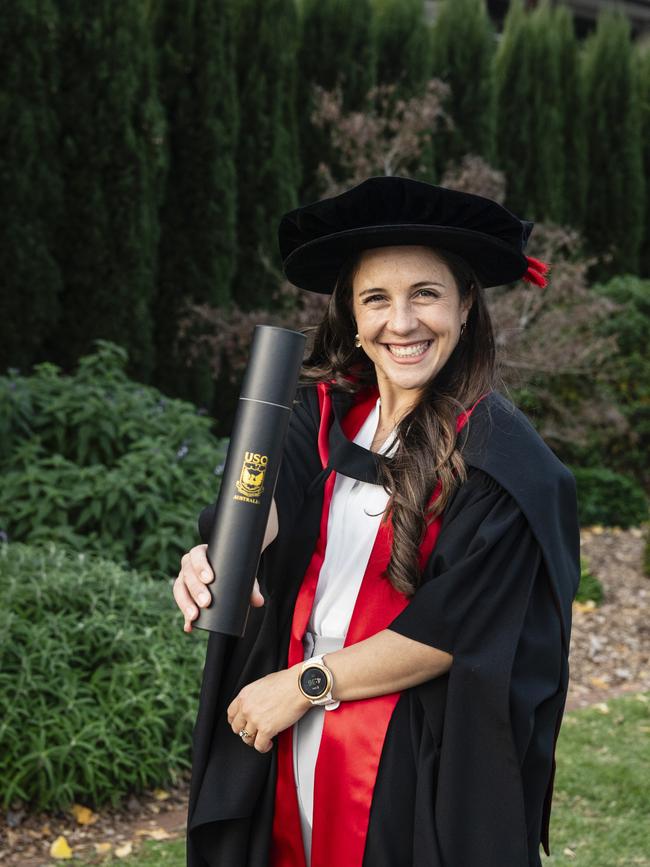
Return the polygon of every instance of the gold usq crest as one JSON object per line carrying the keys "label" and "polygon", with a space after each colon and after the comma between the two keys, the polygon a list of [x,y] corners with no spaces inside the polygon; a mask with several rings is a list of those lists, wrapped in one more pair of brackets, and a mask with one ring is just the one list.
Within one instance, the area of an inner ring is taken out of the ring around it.
{"label": "gold usq crest", "polygon": [[247,498],[259,498],[263,491],[263,486],[264,478],[268,461],[268,456],[247,451],[245,454],[239,479],[236,483],[236,487],[240,494]]}

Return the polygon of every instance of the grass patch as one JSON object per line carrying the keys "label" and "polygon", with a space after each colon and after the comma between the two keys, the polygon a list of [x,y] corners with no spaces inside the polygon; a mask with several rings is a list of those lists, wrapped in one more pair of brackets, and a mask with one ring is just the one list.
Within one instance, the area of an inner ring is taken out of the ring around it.
{"label": "grass patch", "polygon": [[[551,827],[552,857],[541,856],[544,867],[643,867],[650,864],[650,828],[646,820],[650,812],[650,789],[647,785],[647,771],[650,766],[650,693],[613,700],[604,705],[572,712],[565,717],[557,752],[558,767]],[[166,843],[147,842],[130,858],[108,860],[110,864],[119,863],[128,867],[185,867],[185,840],[177,840]]]}
{"label": "grass patch", "polygon": [[650,790],[647,784],[647,773],[650,766],[650,694],[611,700],[604,705],[573,712],[565,718],[557,750],[558,768],[551,825],[552,857],[542,859],[543,866],[578,865],[582,867],[631,867],[635,865],[650,865],[650,827],[646,821],[650,811]]}
{"label": "grass patch", "polygon": [[71,862],[79,867],[97,867],[98,864],[105,865],[119,864],[128,867],[171,867],[185,867],[186,863],[185,846],[185,839],[180,839],[163,843],[151,841],[144,842],[138,849],[137,853],[127,858],[110,857],[106,860],[96,860],[79,864],[76,859]]}

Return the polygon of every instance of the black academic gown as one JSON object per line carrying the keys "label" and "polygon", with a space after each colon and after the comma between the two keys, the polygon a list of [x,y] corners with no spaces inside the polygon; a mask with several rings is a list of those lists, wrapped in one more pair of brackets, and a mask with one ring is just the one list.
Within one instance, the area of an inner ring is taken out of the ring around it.
{"label": "black academic gown", "polygon": [[[448,674],[403,691],[389,723],[373,794],[363,867],[533,867],[540,864],[539,843],[548,849],[548,828],[554,767],[554,748],[567,692],[571,605],[579,580],[579,537],[574,479],[520,412],[494,392],[477,405],[459,440],[469,473],[446,508],[436,546],[423,571],[423,581],[407,608],[389,625],[395,632],[454,654]],[[226,708],[244,685],[286,665],[289,631],[294,601],[317,539],[324,483],[330,469],[364,481],[377,482],[377,456],[346,439],[339,424],[354,398],[334,392],[329,465],[323,472],[317,450],[319,412],[316,388],[300,388],[275,493],[280,525],[278,537],[263,554],[258,577],[266,606],[252,610],[244,639],[210,634],[194,738],[193,770],[188,817],[188,867],[267,867],[271,835],[276,773],[276,751],[261,755],[234,735],[226,720]],[[204,542],[209,532],[212,508],[201,513],[200,530]]]}

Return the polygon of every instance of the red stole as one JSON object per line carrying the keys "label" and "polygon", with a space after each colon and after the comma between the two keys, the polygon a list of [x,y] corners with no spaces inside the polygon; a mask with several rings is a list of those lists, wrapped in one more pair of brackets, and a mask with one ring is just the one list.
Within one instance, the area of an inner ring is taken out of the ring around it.
{"label": "red stole", "polygon": [[[294,730],[290,728],[278,735],[278,767],[270,865],[277,867],[361,867],[373,792],[385,736],[392,713],[401,693],[397,692],[368,699],[342,702],[335,710],[325,713],[323,731],[315,772],[311,865],[306,866],[294,779],[292,739]],[[383,575],[388,565],[392,544],[392,524],[389,517],[380,524],[354,607],[344,646],[359,642],[385,629],[408,604],[409,598],[394,589]],[[302,639],[306,630],[325,553],[329,512],[336,474],[331,472],[325,484],[319,537],[295,604],[289,647],[287,668],[303,661]],[[340,424],[347,439],[353,440],[376,403],[378,391],[370,388],[361,392]],[[327,467],[329,454],[329,432],[332,412],[329,385],[318,384],[321,418],[318,447],[323,468]],[[428,525],[419,553],[420,568],[424,566],[433,551],[441,524],[441,516]],[[457,431],[463,428],[473,408],[457,417]],[[439,495],[439,484],[431,497],[430,503]]]}

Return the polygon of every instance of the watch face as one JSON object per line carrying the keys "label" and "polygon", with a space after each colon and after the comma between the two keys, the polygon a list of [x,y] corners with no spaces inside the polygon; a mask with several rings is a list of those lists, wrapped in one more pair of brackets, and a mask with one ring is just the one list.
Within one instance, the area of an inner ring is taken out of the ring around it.
{"label": "watch face", "polygon": [[317,698],[323,696],[327,691],[327,678],[324,672],[320,669],[316,667],[308,667],[302,674],[300,680],[301,686],[305,694],[311,698]]}

